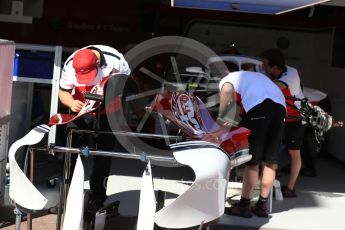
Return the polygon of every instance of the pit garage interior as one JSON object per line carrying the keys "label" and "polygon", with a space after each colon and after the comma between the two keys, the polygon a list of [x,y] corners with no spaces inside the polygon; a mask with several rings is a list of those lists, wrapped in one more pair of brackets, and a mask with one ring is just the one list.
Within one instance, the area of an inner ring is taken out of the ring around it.
{"label": "pit garage interior", "polygon": [[[13,208],[8,199],[8,173],[6,168],[8,148],[16,141],[53,114],[64,110],[57,100],[59,72],[67,57],[77,49],[92,44],[100,44],[112,46],[124,54],[137,44],[162,36],[181,36],[198,41],[218,54],[228,49],[231,44],[235,45],[241,55],[256,57],[264,50],[270,48],[278,48],[282,50],[287,64],[296,68],[299,72],[303,85],[326,93],[330,99],[332,108],[331,115],[340,120],[345,120],[345,95],[343,90],[345,83],[345,0],[320,1],[296,0],[283,1],[245,0],[232,1],[220,0],[199,1],[195,0],[169,0],[85,1],[0,0],[0,39],[14,42],[16,51],[14,59],[13,78],[0,80],[13,87],[5,89],[0,87],[1,103],[10,109],[0,119],[0,228],[15,230]],[[212,229],[345,229],[345,223],[342,216],[342,208],[345,204],[345,184],[342,180],[345,176],[345,128],[331,129],[327,134],[327,142],[322,150],[314,156],[317,169],[317,177],[299,177],[297,186],[299,193],[297,198],[280,201],[273,200],[273,209],[269,219],[254,218],[249,220],[225,215],[215,224],[208,227]],[[138,208],[141,175],[146,166],[142,162],[125,159],[112,158],[112,168],[108,183],[112,184],[107,191],[110,196],[110,201],[121,200],[119,209],[120,217],[114,219],[105,229],[136,229],[136,216]],[[188,167],[170,168],[153,166],[156,190],[169,191],[166,195],[167,203],[185,190],[193,179],[193,171]],[[47,210],[34,216],[32,229],[56,229],[55,223],[56,215]],[[165,80],[170,59],[165,60],[159,65],[143,66]],[[195,65],[184,58],[176,56],[178,70],[182,73],[187,67]],[[59,139],[62,131],[58,129],[48,136],[46,142],[59,144]],[[281,173],[279,179],[282,183],[287,180],[288,174]],[[86,159],[84,168],[90,168],[91,161]],[[159,81],[148,82],[156,87]],[[57,185],[52,193],[56,197]],[[22,228],[27,224],[23,219]],[[91,174],[87,170],[86,179]],[[238,193],[240,188],[234,188]]]}

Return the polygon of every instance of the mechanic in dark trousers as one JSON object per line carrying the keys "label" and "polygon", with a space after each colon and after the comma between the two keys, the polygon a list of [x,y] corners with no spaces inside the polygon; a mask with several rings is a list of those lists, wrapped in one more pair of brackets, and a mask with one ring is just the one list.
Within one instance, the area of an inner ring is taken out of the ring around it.
{"label": "mechanic in dark trousers", "polygon": [[[80,49],[73,53],[66,61],[61,76],[60,83],[59,98],[62,104],[69,108],[74,113],[78,113],[84,105],[85,100],[84,93],[90,91],[93,86],[100,83],[103,78],[115,73],[129,75],[131,71],[123,55],[113,48],[102,45],[91,45]],[[106,157],[94,156],[93,167],[90,182],[90,188],[92,192],[90,208],[95,210],[101,207],[106,199],[106,179],[109,175],[110,163],[110,159]],[[98,138],[89,134],[83,134],[73,138],[72,147],[77,147],[88,146],[91,148],[96,148],[104,150],[113,150],[115,141],[115,137],[111,135],[98,136]],[[85,129],[91,130],[95,128],[97,120],[95,114],[86,114],[72,123],[68,124],[68,129],[72,128]],[[101,113],[99,125],[103,132],[110,130],[106,113]]]}
{"label": "mechanic in dark trousers", "polygon": [[[303,91],[302,93],[300,78],[297,70],[289,66],[285,65],[285,59],[281,51],[276,48],[263,51],[260,55],[263,61],[262,66],[263,71],[279,86],[285,96],[293,96],[300,99],[304,98]],[[291,117],[301,117],[300,113],[295,109],[287,105],[287,116],[285,124],[285,133],[284,137],[291,160],[290,175],[287,186],[282,186],[282,193],[284,197],[296,197],[295,187],[301,167],[302,163],[300,150],[303,142],[305,127],[300,120],[288,118]],[[300,101],[295,101],[289,99],[285,102],[300,108]]]}
{"label": "mechanic in dark trousers", "polygon": [[[328,132],[324,134],[324,141],[318,142],[315,136],[315,131],[313,127],[307,125],[305,132],[303,143],[301,149],[302,166],[299,176],[315,177],[317,176],[317,172],[315,164],[314,159],[318,154],[326,152],[328,139]],[[325,93],[315,89],[303,87],[303,91],[304,95],[313,105],[317,105],[330,115],[331,113],[331,102],[329,97]]]}
{"label": "mechanic in dark trousers", "polygon": [[[243,177],[243,183],[241,197],[240,201],[229,208],[224,209],[226,214],[234,215],[244,217],[252,217],[252,210],[258,217],[268,217],[268,207],[267,200],[275,178],[278,161],[278,154],[277,150],[281,141],[283,130],[284,119],[286,114],[285,105],[285,99],[280,89],[266,76],[260,73],[247,71],[239,71],[237,72],[231,72],[222,79],[219,85],[220,93],[219,117],[223,118],[229,106],[229,103],[233,100],[237,101],[243,109],[242,119],[239,125],[247,128],[251,130],[249,138],[249,149],[252,159],[246,164]],[[259,166],[263,165],[260,187],[260,198],[251,211],[250,204],[253,190],[259,179]]]}

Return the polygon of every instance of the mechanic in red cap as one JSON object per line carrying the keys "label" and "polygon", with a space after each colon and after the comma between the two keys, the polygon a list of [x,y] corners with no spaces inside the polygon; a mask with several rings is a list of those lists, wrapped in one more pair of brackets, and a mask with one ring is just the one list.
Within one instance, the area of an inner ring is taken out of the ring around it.
{"label": "mechanic in red cap", "polygon": [[[73,53],[65,62],[60,80],[59,98],[62,104],[69,108],[72,113],[78,113],[84,105],[85,101],[84,93],[89,92],[93,87],[101,82],[103,78],[110,76],[112,74],[120,74],[124,77],[123,75],[128,75],[128,80],[131,72],[128,64],[124,58],[124,56],[115,49],[104,45],[92,45],[80,49]],[[101,207],[107,198],[106,193],[106,183],[109,172],[111,159],[100,156],[93,156],[93,167],[90,179],[90,187],[91,193],[89,201],[86,208],[89,212],[93,212]],[[98,134],[96,135],[84,133],[80,135],[73,135],[73,140],[72,147],[84,147],[95,148],[108,151],[114,150],[117,146],[114,135]],[[103,131],[111,131],[106,114],[101,114],[99,121],[97,121],[97,117],[93,114],[86,114],[72,122],[68,123],[64,135],[60,138],[65,138],[67,133],[72,129],[76,128],[86,130],[92,130],[99,125],[99,129]],[[72,155],[72,168],[74,168],[75,162],[75,155]],[[114,80],[115,76],[109,80]]]}
{"label": "mechanic in red cap", "polygon": [[76,51],[66,61],[62,73],[60,81],[59,99],[64,105],[68,107],[74,112],[79,112],[83,105],[85,100],[83,94],[90,91],[93,86],[101,82],[103,78],[108,76],[112,73],[126,74],[129,75],[131,71],[127,63],[122,54],[115,49],[108,46],[100,45],[91,45],[93,46],[88,46]]}
{"label": "mechanic in red cap", "polygon": [[90,49],[81,49],[74,55],[73,60],[73,67],[75,70],[77,78],[77,81],[82,84],[86,84],[90,82],[93,82],[97,74],[98,54],[98,52],[95,52]]}

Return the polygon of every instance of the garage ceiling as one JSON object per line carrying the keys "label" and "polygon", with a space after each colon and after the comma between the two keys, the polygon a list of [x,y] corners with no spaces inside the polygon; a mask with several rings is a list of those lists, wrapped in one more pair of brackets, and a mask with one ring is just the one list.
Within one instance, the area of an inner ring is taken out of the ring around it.
{"label": "garage ceiling", "polygon": [[[333,1],[327,0],[170,0],[171,6],[174,7],[189,8],[200,9],[215,10],[237,12],[251,13],[264,14],[272,14],[276,15],[312,6],[323,3],[329,2],[332,4]],[[345,2],[344,1],[339,2]]]}

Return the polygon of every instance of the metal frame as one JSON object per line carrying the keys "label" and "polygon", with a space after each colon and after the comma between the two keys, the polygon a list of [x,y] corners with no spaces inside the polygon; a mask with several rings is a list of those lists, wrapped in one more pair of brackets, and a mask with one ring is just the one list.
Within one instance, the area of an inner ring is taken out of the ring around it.
{"label": "metal frame", "polygon": [[[61,74],[62,54],[62,46],[52,46],[40,45],[30,44],[16,43],[16,49],[23,50],[30,50],[50,52],[54,52],[54,63],[52,80],[47,79],[33,78],[29,78],[17,76],[14,76],[14,81],[18,81],[25,82],[35,83],[52,84],[51,100],[50,109],[50,115],[56,114],[58,109],[58,97],[59,83],[59,79]],[[48,143],[55,143],[56,133],[56,127],[52,127],[51,131],[49,132]]]}
{"label": "metal frame", "polygon": [[[5,156],[2,160],[0,157],[0,206],[5,203],[5,199],[4,201],[5,195],[5,185],[6,169],[7,157],[5,154]],[[9,127],[9,123],[5,123],[5,124],[0,125],[0,153],[3,152],[7,153],[8,151],[8,145]]]}
{"label": "metal frame", "polygon": [[[30,160],[29,177],[32,182],[33,180],[32,176],[33,174],[33,155],[34,151],[45,151],[51,154],[58,153],[65,153],[63,171],[59,189],[59,202],[56,225],[56,230],[60,230],[63,219],[63,212],[66,205],[67,196],[71,179],[70,164],[71,154],[78,154],[83,155],[115,157],[140,160],[144,162],[153,161],[168,163],[173,166],[177,167],[182,165],[173,157],[169,157],[150,155],[144,152],[138,152],[134,153],[126,152],[117,152],[98,150],[88,150],[86,154],[82,148],[73,148],[72,145],[73,140],[72,138],[73,134],[78,134],[95,133],[113,135],[119,135],[133,137],[141,137],[143,138],[148,137],[158,139],[164,139],[169,138],[178,141],[186,141],[186,138],[181,136],[166,135],[142,133],[117,131],[113,132],[89,130],[71,129],[67,136],[67,147],[57,146],[51,144],[45,147],[40,146],[30,147]],[[230,159],[232,168],[241,164],[247,160],[247,151],[237,151]],[[28,225],[28,230],[32,230],[32,215],[27,215]]]}
{"label": "metal frame", "polygon": [[[33,155],[34,151],[46,151],[51,154],[58,153],[65,153],[63,171],[61,180],[60,184],[59,193],[60,194],[56,225],[56,230],[60,230],[63,219],[63,210],[66,205],[67,196],[70,182],[71,178],[70,166],[71,154],[77,154],[84,155],[82,148],[72,148],[72,137],[74,133],[78,134],[93,133],[128,136],[135,137],[148,137],[158,139],[163,139],[167,138],[175,140],[182,140],[181,136],[164,135],[156,134],[150,134],[130,132],[121,132],[123,131],[113,132],[99,131],[89,130],[71,129],[67,136],[67,147],[57,146],[51,144],[46,147],[30,147],[30,159],[29,178],[33,183]],[[117,152],[106,151],[98,150],[89,150],[87,155],[96,156],[100,156],[115,157],[140,160],[146,162],[152,160],[168,163],[172,165],[178,166],[181,164],[176,161],[174,157],[151,156],[144,152],[139,153]],[[27,219],[28,223],[27,229],[30,230],[32,229],[32,216],[28,213]]]}

